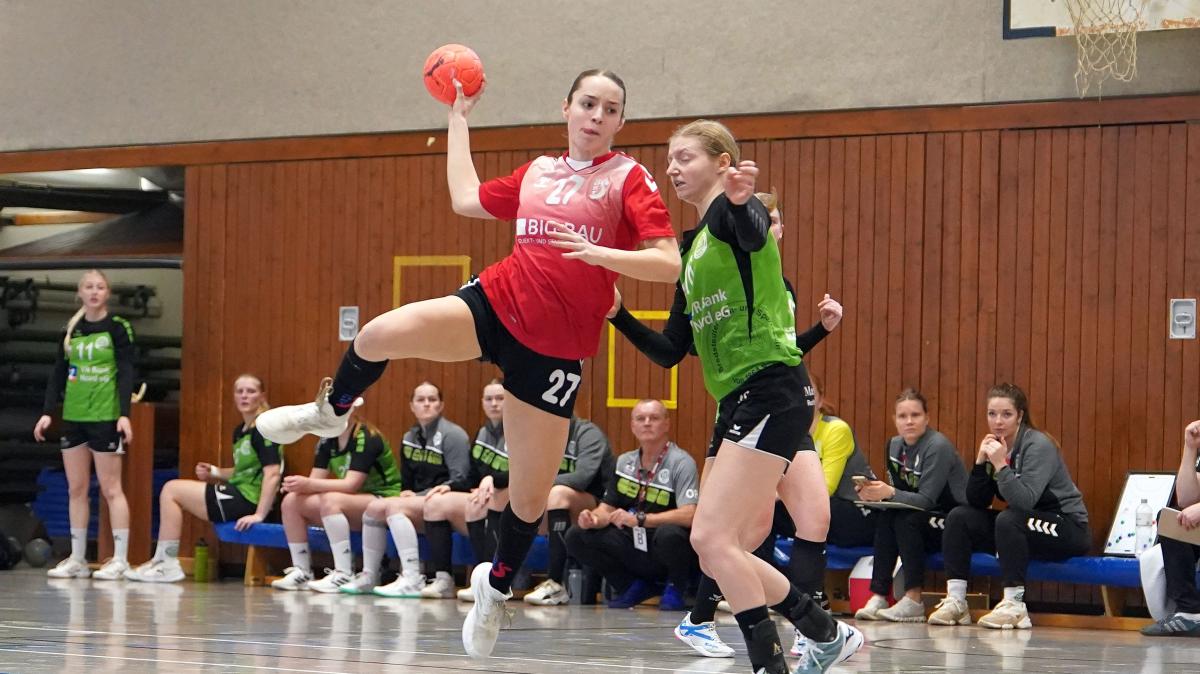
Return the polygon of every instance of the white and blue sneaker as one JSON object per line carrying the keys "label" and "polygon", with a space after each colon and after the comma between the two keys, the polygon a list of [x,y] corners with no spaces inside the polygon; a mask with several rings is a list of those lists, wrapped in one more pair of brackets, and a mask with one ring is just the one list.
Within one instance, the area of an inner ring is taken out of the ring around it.
{"label": "white and blue sneaker", "polygon": [[807,650],[802,657],[793,674],[815,674],[829,671],[832,667],[848,659],[864,646],[864,638],[861,632],[854,627],[842,622],[837,622],[838,633],[836,638],[830,642],[824,643],[809,641]]}
{"label": "white and blue sneaker", "polygon": [[734,650],[724,643],[716,631],[715,621],[705,622],[697,624],[690,622],[691,614],[689,611],[674,630],[675,636],[694,650],[701,656],[713,658],[734,658]]}

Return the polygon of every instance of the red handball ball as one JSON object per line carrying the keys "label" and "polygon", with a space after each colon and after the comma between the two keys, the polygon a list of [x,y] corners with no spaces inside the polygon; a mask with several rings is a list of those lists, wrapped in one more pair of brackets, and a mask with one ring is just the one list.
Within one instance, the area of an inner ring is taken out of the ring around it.
{"label": "red handball ball", "polygon": [[482,63],[477,54],[471,48],[458,44],[446,44],[434,50],[426,60],[423,71],[424,86],[434,98],[448,105],[452,105],[456,97],[456,93],[453,80],[458,79],[466,96],[472,96],[479,92],[483,84],[484,74]]}

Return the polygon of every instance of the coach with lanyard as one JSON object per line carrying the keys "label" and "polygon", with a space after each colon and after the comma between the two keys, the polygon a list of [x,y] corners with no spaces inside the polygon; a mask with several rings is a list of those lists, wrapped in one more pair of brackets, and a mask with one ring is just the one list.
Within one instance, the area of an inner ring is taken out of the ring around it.
{"label": "coach with lanyard", "polygon": [[612,608],[628,608],[658,594],[658,582],[668,581],[659,605],[662,610],[684,610],[683,595],[697,568],[697,557],[689,542],[690,529],[698,497],[698,477],[695,463],[689,454],[668,439],[670,425],[665,406],[660,401],[647,399],[638,402],[632,410],[631,427],[641,446],[618,456],[602,501],[597,508],[581,512],[576,525],[566,535],[567,549],[571,556],[603,575],[616,592],[616,597],[608,603]]}

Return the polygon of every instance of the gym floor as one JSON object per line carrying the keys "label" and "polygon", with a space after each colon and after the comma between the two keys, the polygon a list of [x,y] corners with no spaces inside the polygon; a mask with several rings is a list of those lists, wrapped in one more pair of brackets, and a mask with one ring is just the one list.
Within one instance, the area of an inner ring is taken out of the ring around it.
{"label": "gym floor", "polygon": [[[749,664],[733,617],[719,614],[720,634],[740,652],[737,659],[698,658],[671,635],[680,615],[647,608],[616,610],[590,606],[536,607],[514,602],[511,626],[503,631],[494,658],[474,661],[462,652],[459,629],[469,606],[453,601],[405,600],[282,592],[266,588],[247,588],[238,582],[159,584],[47,579],[41,569],[0,572],[0,672],[58,673],[167,671],[172,672],[501,672],[535,674],[613,674],[621,672],[746,672]],[[1047,628],[1018,632],[994,632],[975,627],[931,628],[923,624],[861,624],[869,645],[836,672],[1015,672],[1160,673],[1194,671],[1200,666],[1200,641],[1147,639],[1136,633]],[[788,645],[792,633],[781,624],[780,631]]]}

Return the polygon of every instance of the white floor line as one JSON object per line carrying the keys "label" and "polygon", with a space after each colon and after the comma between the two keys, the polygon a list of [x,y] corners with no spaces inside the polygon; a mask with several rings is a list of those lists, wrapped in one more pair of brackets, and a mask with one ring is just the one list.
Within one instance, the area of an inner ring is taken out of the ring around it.
{"label": "white floor line", "polygon": [[[474,660],[464,653],[450,653],[414,650],[401,650],[330,645],[316,646],[310,643],[300,643],[240,640],[221,638],[191,636],[100,631],[96,630],[75,630],[67,628],[41,627],[3,624],[4,628],[65,633],[75,635],[90,635],[172,639],[245,645],[308,649],[316,648],[358,652],[370,652],[384,654],[406,654],[464,658],[473,662],[500,661],[528,662],[535,661],[539,663],[629,670],[633,665],[629,663],[611,663],[588,661],[555,660],[539,657],[490,656],[487,660]],[[659,671],[683,674],[711,674],[712,670],[669,667],[658,667],[640,663],[635,666],[642,671]],[[288,657],[281,653],[276,657]],[[304,670],[284,670],[288,671],[306,671]]]}
{"label": "white floor line", "polygon": [[0,652],[22,653],[49,656],[59,655],[66,658],[81,657],[140,662],[145,662],[182,665],[194,665],[210,668],[214,666],[258,670],[285,672],[295,672],[309,674],[349,674],[332,670],[318,670],[300,669],[226,663],[218,663],[198,661],[173,660],[157,658],[142,658],[81,653],[56,652],[41,650],[8,648],[0,647]]}

